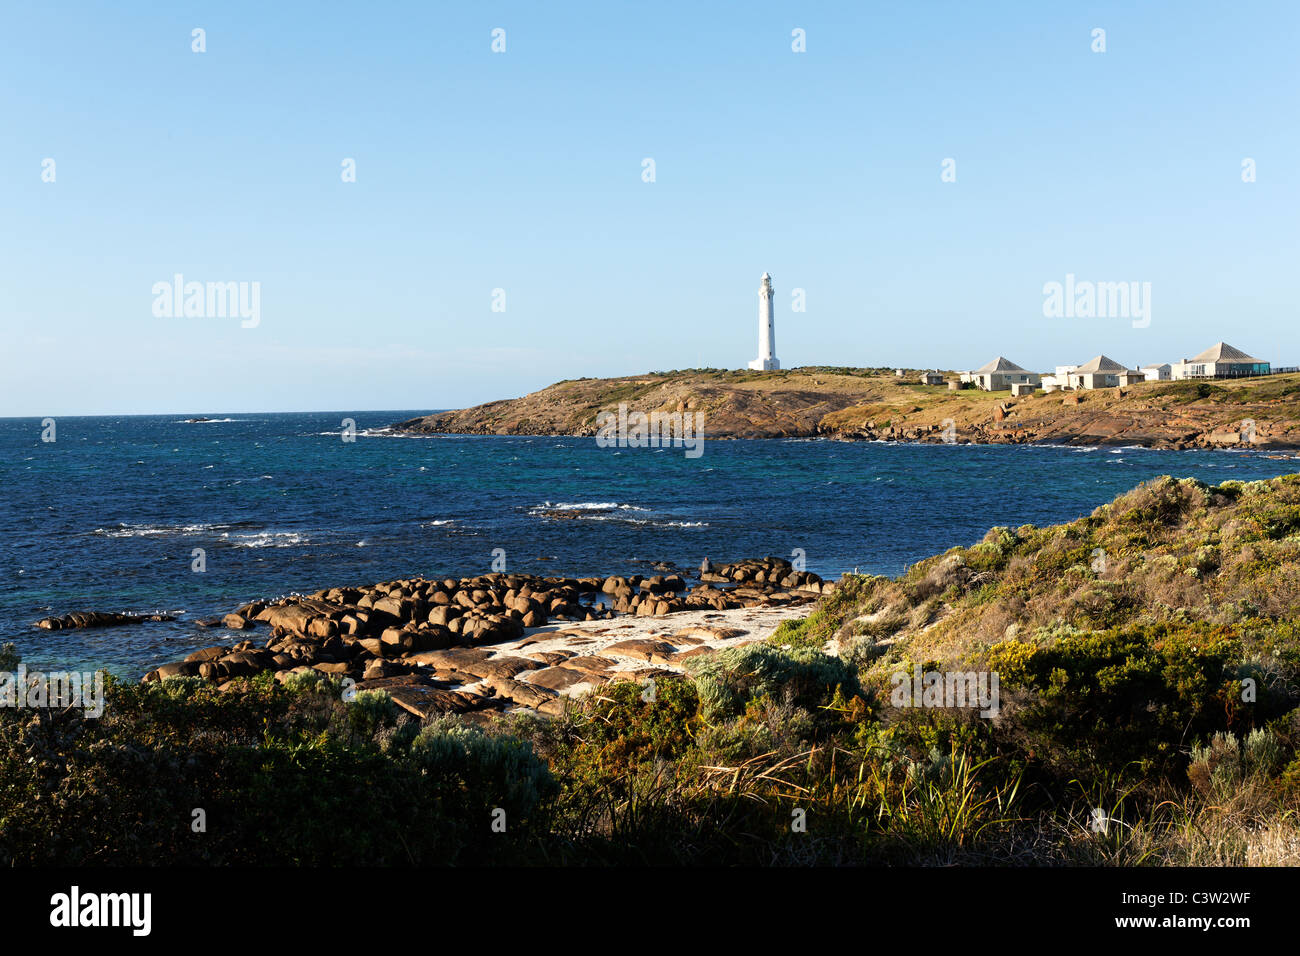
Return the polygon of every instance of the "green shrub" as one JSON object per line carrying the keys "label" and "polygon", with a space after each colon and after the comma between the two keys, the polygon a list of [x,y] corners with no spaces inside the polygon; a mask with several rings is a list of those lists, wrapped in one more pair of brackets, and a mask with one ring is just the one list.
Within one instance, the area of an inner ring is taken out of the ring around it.
{"label": "green shrub", "polygon": [[538,757],[529,743],[504,735],[490,735],[477,726],[461,723],[455,718],[444,717],[430,721],[410,744],[410,761],[436,795],[445,819],[455,821],[467,827],[487,831],[496,811],[504,810],[507,827],[528,818],[543,800],[554,795],[557,786],[545,762]]}
{"label": "green shrub", "polygon": [[781,649],[760,643],[743,647],[726,649],[710,656],[692,659],[687,666],[698,690],[702,716],[711,721],[739,715],[749,701],[765,695],[780,699],[784,698],[813,712],[825,705],[838,688],[855,694],[859,688],[856,672],[844,661],[810,648]]}
{"label": "green shrub", "polygon": [[835,591],[828,597],[822,599],[812,613],[804,619],[783,621],[768,639],[769,643],[778,646],[821,649],[831,640],[842,634],[847,615],[856,610],[864,601],[868,600],[875,587],[888,579],[865,575],[845,574],[840,580]]}
{"label": "green shrub", "polygon": [[1006,527],[996,526],[989,530],[982,541],[966,550],[964,557],[967,566],[977,572],[994,572],[1004,569],[1008,560],[1020,541],[1015,532]]}
{"label": "green shrub", "polygon": [[1279,770],[1284,761],[1285,749],[1282,743],[1274,733],[1266,728],[1254,728],[1243,741],[1244,772],[1249,775],[1270,776]]}
{"label": "green shrub", "polygon": [[350,702],[348,708],[349,721],[354,732],[366,736],[374,735],[381,727],[392,725],[401,713],[400,709],[393,700],[389,693],[381,689],[359,690]]}
{"label": "green shrub", "polygon": [[681,679],[660,679],[655,682],[652,694],[645,685],[630,681],[614,682],[587,696],[580,707],[546,737],[559,738],[550,742],[566,775],[599,785],[641,767],[679,759],[690,750],[701,727],[699,698],[694,683]]}
{"label": "green shrub", "polygon": [[1239,741],[1233,733],[1220,731],[1214,734],[1205,745],[1193,746],[1188,771],[1188,777],[1194,787],[1204,794],[1220,800],[1238,786],[1243,776],[1243,766]]}
{"label": "green shrub", "polygon": [[1177,748],[1185,736],[1209,733],[1223,726],[1225,713],[1231,721],[1241,702],[1234,667],[1242,648],[1236,637],[1203,626],[1182,628],[1170,624],[1141,628],[1118,628],[1060,640],[1029,652],[1024,645],[1005,644],[989,653],[1004,689],[1027,692],[1013,719],[1006,722],[1002,732],[1019,738],[1018,745],[1061,774],[1090,776],[1118,771],[1134,763],[1138,768],[1166,770],[1182,759]]}

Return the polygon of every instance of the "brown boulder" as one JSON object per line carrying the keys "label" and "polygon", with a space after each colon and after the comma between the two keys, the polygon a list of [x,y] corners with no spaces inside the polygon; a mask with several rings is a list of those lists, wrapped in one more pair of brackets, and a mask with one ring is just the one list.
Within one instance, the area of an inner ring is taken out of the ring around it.
{"label": "brown boulder", "polygon": [[607,679],[600,675],[589,673],[571,668],[566,665],[558,665],[539,670],[529,675],[528,680],[529,684],[556,692],[564,690],[579,684],[589,683],[596,684],[602,683]]}
{"label": "brown boulder", "polygon": [[453,648],[426,651],[410,655],[403,659],[408,663],[431,666],[438,669],[464,671],[469,667],[488,659],[490,653],[480,648],[466,647],[451,647]]}
{"label": "brown boulder", "polygon": [[278,627],[299,633],[305,633],[310,622],[317,614],[297,604],[287,604],[269,607],[258,617],[265,620],[273,627]]}
{"label": "brown boulder", "polygon": [[677,654],[677,648],[667,642],[646,638],[636,638],[615,643],[604,648],[605,653],[656,663],[669,663],[671,658]]}
{"label": "brown boulder", "polygon": [[555,691],[531,684],[522,682],[508,678],[498,677],[486,682],[498,696],[508,699],[519,705],[534,708],[538,708],[557,697]]}
{"label": "brown boulder", "polygon": [[[179,676],[198,676],[200,665],[194,662],[184,661],[164,664],[149,673],[155,675],[154,680],[159,680]],[[145,675],[147,681],[149,675]]]}

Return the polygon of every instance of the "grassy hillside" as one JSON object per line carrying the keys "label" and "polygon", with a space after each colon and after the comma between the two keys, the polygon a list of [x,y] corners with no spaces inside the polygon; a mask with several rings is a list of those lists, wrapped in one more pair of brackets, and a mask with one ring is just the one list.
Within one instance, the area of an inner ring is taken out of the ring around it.
{"label": "grassy hillside", "polygon": [[1005,640],[1036,641],[1045,633],[1161,625],[1239,628],[1300,618],[1300,476],[1293,475],[1267,481],[1229,482],[1216,486],[1165,477],[1148,482],[1075,522],[1047,527],[992,528],[981,542],[920,561],[899,578],[848,577],[853,603],[841,605],[842,623],[834,635],[841,643],[865,634],[900,652],[955,662]]}
{"label": "grassy hillside", "polygon": [[[950,422],[957,442],[1135,444],[1165,447],[1222,446],[1250,443],[1263,447],[1300,447],[1300,373],[1231,381],[1145,383],[1121,389],[1046,394],[1014,399],[1007,392],[951,391],[945,386],[921,386],[915,369],[898,378],[893,370],[810,367],[777,371],[684,370],[610,379],[567,380],[517,399],[504,400],[400,423],[399,428],[414,432],[595,435],[597,414],[625,403],[632,411],[703,412],[705,435],[712,438],[817,437],[941,441]],[[1254,421],[1253,437],[1243,438],[1243,420]]]}

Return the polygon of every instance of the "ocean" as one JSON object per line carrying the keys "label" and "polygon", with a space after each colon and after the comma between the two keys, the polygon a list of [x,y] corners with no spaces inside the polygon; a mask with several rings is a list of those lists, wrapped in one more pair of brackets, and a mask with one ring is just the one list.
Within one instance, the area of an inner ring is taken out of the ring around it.
{"label": "ocean", "polygon": [[[1049,524],[1076,518],[1142,481],[1164,473],[1210,481],[1263,478],[1298,470],[1296,459],[1253,452],[1035,446],[894,444],[808,440],[710,441],[697,459],[678,449],[599,448],[593,438],[445,436],[397,437],[384,427],[424,411],[206,415],[213,421],[189,423],[186,415],[59,418],[53,442],[44,442],[39,419],[0,419],[0,642],[14,641],[30,669],[108,669],[128,679],[203,646],[237,640],[227,632],[197,628],[195,619],[229,612],[248,600],[414,575],[458,577],[488,572],[500,557],[508,570],[545,575],[652,573],[658,561],[693,569],[706,555],[716,562],[763,555],[803,556],[808,569],[830,578],[852,569],[893,575],[924,556],[979,540],[991,525]],[[51,633],[32,627],[36,619],[80,610],[174,614],[177,622]],[[355,440],[345,441],[344,418],[356,420]]]}

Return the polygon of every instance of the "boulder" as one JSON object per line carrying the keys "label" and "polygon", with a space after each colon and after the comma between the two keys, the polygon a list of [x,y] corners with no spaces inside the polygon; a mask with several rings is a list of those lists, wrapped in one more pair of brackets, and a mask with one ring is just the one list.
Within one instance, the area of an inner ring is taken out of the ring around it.
{"label": "boulder", "polygon": [[488,659],[490,653],[480,648],[466,647],[452,647],[452,648],[415,653],[404,658],[406,663],[431,666],[438,669],[461,671],[472,665]]}
{"label": "boulder", "polygon": [[337,622],[325,617],[313,618],[309,623],[307,633],[311,636],[323,639],[334,637],[338,634],[339,630]]}
{"label": "boulder", "polygon": [[602,683],[606,680],[602,676],[571,668],[567,664],[549,667],[535,672],[528,676],[528,684],[549,690],[557,693],[580,684],[597,684]]}
{"label": "boulder", "polygon": [[274,665],[274,661],[271,655],[264,656],[259,653],[245,650],[241,650],[227,655],[219,660],[220,664],[224,666],[224,675],[233,678],[251,676]]}
{"label": "boulder", "polygon": [[692,625],[678,630],[673,633],[672,638],[694,638],[719,641],[726,640],[741,636],[749,632],[742,628],[707,625]]}
{"label": "boulder", "polygon": [[315,670],[328,675],[347,675],[352,669],[351,665],[346,662],[319,662],[312,665]]}
{"label": "boulder", "polygon": [[158,622],[175,621],[175,616],[160,614],[140,615],[136,614],[92,611],[93,612],[75,612],[59,617],[49,617],[36,622],[35,626],[48,630],[74,629],[119,626],[150,622]]}
{"label": "boulder", "polygon": [[316,613],[298,604],[284,604],[270,607],[264,610],[258,618],[266,620],[272,627],[278,627],[301,634],[305,634],[308,626]]}
{"label": "boulder", "polygon": [[555,691],[528,683],[502,677],[496,677],[485,682],[498,696],[508,699],[521,706],[537,708],[554,699],[557,695]]}
{"label": "boulder", "polygon": [[[615,643],[604,648],[604,653],[657,663],[669,663],[671,658],[677,654],[677,648],[666,642],[648,638],[636,638]],[[571,661],[568,666],[573,666]]]}
{"label": "boulder", "polygon": [[436,625],[442,627],[448,626],[451,621],[460,615],[463,612],[457,607],[445,604],[439,604],[429,611],[427,618],[427,623],[431,625]]}
{"label": "boulder", "polygon": [[[404,683],[385,688],[397,705],[418,718],[425,719],[442,715],[464,713],[493,706],[493,700],[480,695],[430,686],[420,683]],[[365,689],[363,684],[358,684],[358,689]]]}
{"label": "boulder", "polygon": [[144,680],[149,681],[152,674],[152,680],[159,680],[179,676],[198,676],[200,664],[189,661],[182,661],[164,664],[145,676]]}

